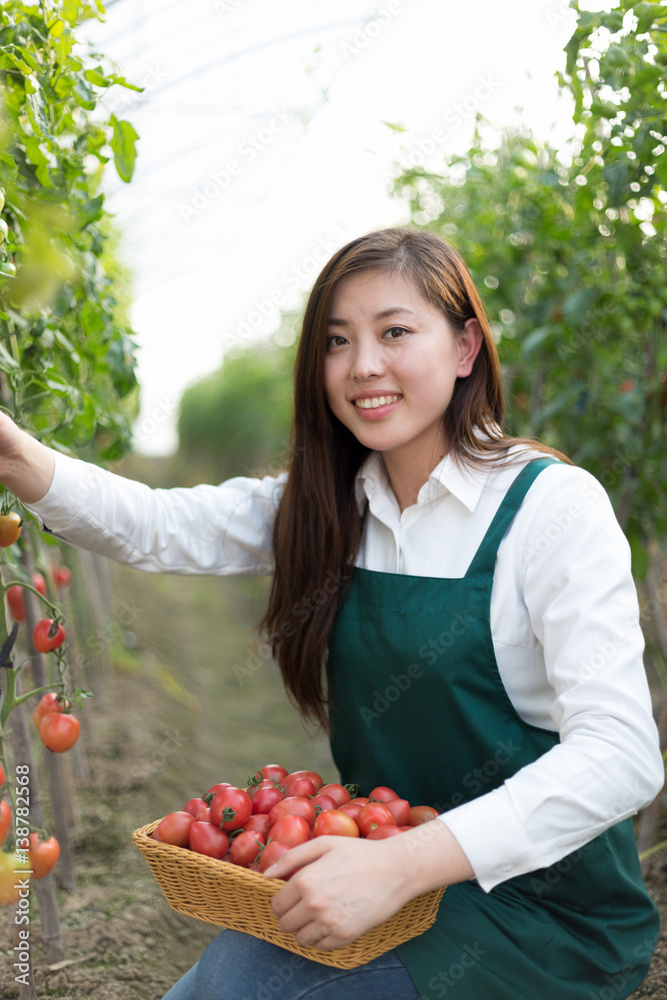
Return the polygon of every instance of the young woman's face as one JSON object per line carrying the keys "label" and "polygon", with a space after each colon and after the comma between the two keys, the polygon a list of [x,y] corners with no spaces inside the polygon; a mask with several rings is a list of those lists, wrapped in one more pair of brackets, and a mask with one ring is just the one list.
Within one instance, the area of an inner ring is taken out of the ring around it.
{"label": "young woman's face", "polygon": [[462,334],[456,338],[446,316],[424,298],[411,280],[395,273],[368,271],[342,279],[334,291],[330,311],[325,364],[325,392],[330,409],[364,446],[391,456],[438,462],[446,451],[442,418],[451,399],[456,378],[470,374],[482,337],[477,320],[469,320]]}

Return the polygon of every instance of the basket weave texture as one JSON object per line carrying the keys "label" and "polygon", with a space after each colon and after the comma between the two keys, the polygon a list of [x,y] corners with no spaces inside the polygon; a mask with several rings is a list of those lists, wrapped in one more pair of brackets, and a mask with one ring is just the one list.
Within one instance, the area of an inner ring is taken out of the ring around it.
{"label": "basket weave texture", "polygon": [[170,906],[178,912],[219,926],[244,932],[270,942],[299,955],[326,965],[344,969],[355,968],[424,932],[435,920],[444,889],[436,889],[414,899],[383,924],[368,931],[351,944],[329,952],[299,945],[294,935],[282,932],[271,908],[271,899],[286,882],[278,879],[268,879],[264,875],[178,847],[153,840],[150,835],[159,824],[158,820],[137,829],[132,836],[132,841],[142,853]]}

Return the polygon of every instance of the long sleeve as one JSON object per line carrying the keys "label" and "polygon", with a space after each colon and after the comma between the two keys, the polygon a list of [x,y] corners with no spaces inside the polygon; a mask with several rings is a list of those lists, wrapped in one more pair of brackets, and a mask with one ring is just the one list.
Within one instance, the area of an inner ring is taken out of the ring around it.
{"label": "long sleeve", "polygon": [[257,479],[238,477],[218,485],[202,485],[191,488],[154,489],[88,463],[55,453],[55,472],[50,488],[42,499],[28,507],[37,517],[41,527],[68,542],[143,570],[184,574],[271,574],[274,566],[271,538],[273,522],[285,477]]}
{"label": "long sleeve", "polygon": [[[548,866],[649,803],[662,787],[664,772],[642,659],[644,643],[640,628],[637,595],[631,574],[629,548],[605,493],[594,478],[581,470],[555,469],[533,487],[509,544],[515,556],[517,573],[532,631],[542,650],[547,681],[551,689],[550,715],[561,740],[557,746],[493,791],[441,816],[460,842],[485,890],[512,876]],[[504,649],[506,665],[512,658],[513,650]],[[521,651],[517,647],[514,663],[521,663]]]}

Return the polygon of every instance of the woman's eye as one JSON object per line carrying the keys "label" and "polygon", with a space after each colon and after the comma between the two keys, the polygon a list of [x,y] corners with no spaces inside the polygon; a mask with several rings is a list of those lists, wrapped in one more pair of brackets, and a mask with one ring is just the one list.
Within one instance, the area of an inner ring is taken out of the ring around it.
{"label": "woman's eye", "polygon": [[399,339],[405,334],[409,332],[406,329],[401,327],[392,327],[386,331],[385,335],[388,339],[393,340]]}
{"label": "woman's eye", "polygon": [[345,338],[340,335],[333,335],[328,337],[327,338],[326,345],[328,349],[339,346],[342,344],[346,343]]}

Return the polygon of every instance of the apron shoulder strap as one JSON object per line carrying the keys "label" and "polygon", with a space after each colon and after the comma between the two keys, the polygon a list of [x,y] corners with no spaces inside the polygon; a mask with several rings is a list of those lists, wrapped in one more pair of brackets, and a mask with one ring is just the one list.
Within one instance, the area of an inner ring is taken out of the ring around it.
{"label": "apron shoulder strap", "polygon": [[497,550],[525,496],[537,476],[544,468],[557,462],[555,458],[546,457],[529,462],[519,473],[505,495],[467,571],[466,577],[488,574],[493,575]]}

